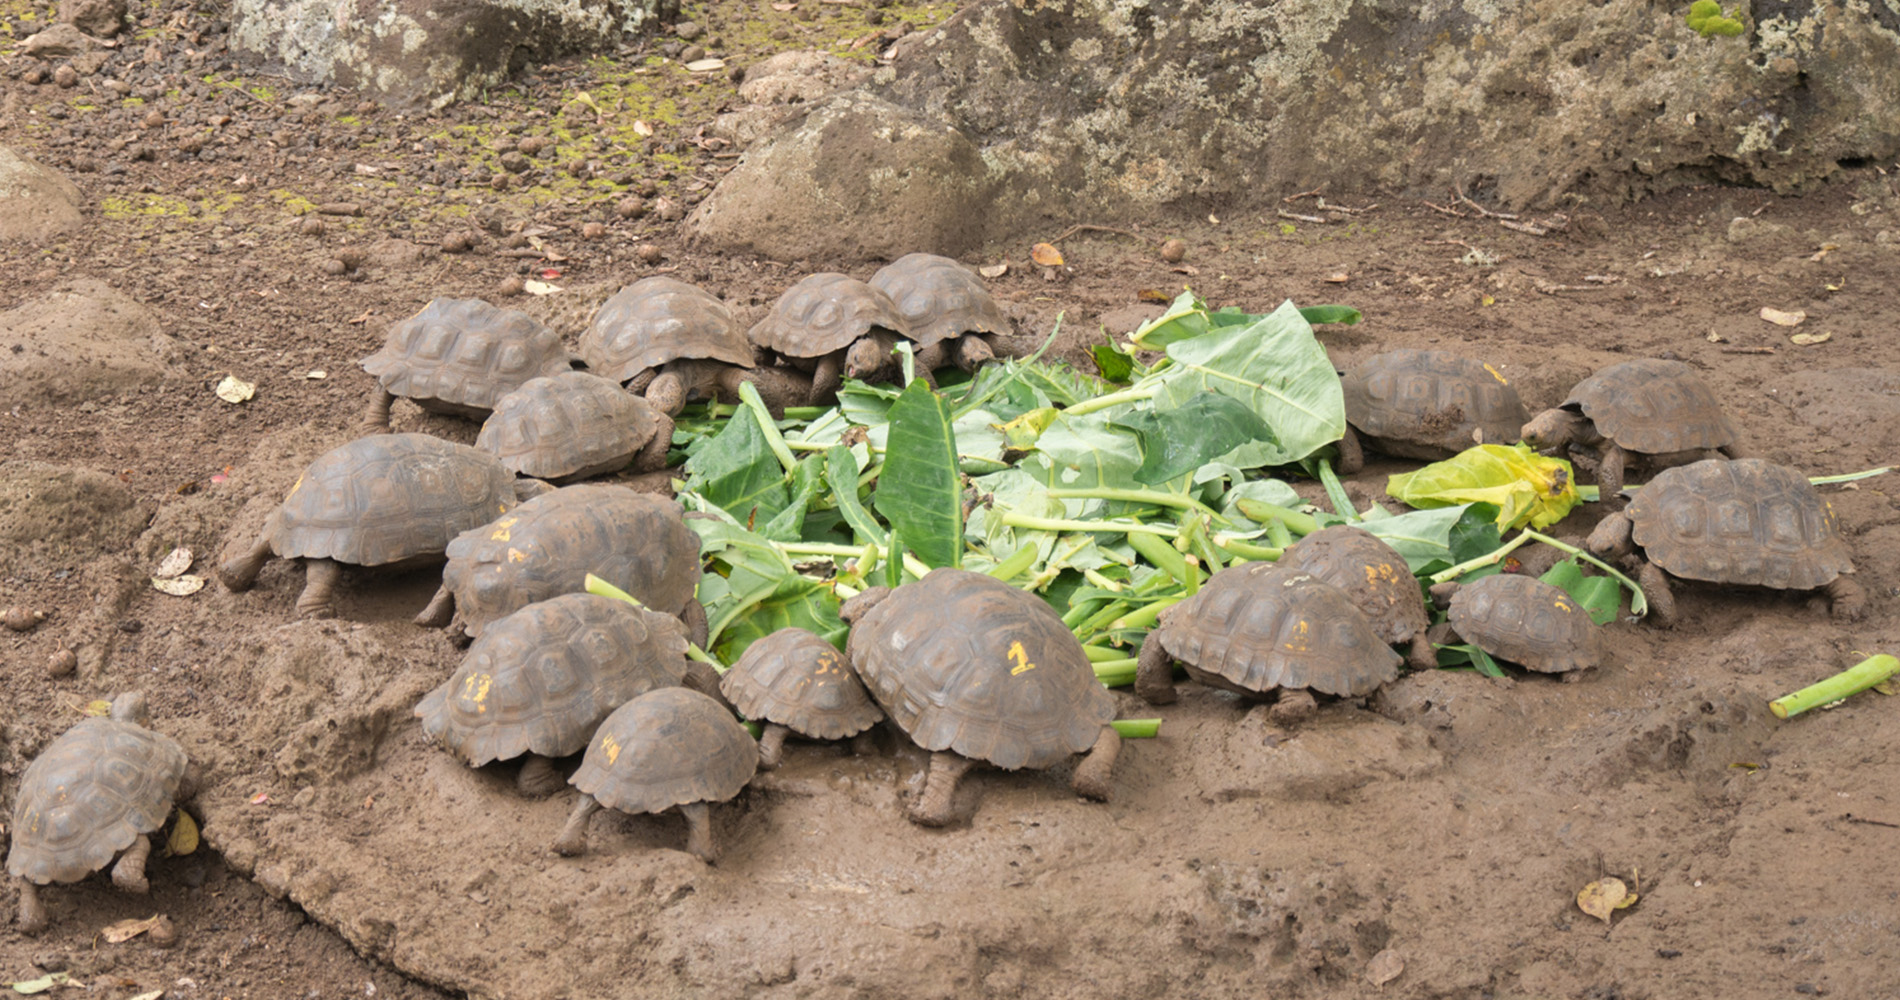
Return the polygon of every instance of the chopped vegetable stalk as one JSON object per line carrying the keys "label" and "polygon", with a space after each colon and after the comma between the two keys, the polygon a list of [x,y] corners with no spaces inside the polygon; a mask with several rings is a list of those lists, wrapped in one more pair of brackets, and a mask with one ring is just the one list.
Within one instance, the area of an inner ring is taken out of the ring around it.
{"label": "chopped vegetable stalk", "polygon": [[1158,736],[1158,730],[1163,720],[1159,718],[1114,720],[1110,723],[1124,739],[1154,738]]}
{"label": "chopped vegetable stalk", "polygon": [[1148,525],[1110,520],[1096,521],[1036,517],[1013,511],[1003,511],[996,514],[995,521],[1005,525],[1040,530],[1067,532],[1073,531],[1090,532],[1144,533],[1172,538],[1178,534],[1175,528],[1164,526]]}
{"label": "chopped vegetable stalk", "polygon": [[1296,535],[1303,537],[1319,530],[1320,526],[1314,518],[1301,512],[1270,503],[1249,498],[1242,498],[1234,502],[1238,510],[1248,518],[1264,524],[1274,519],[1280,520],[1286,528]]}
{"label": "chopped vegetable stalk", "polygon": [[1229,520],[1189,496],[1179,494],[1148,490],[1104,488],[1069,489],[1058,488],[1046,490],[1047,496],[1058,499],[1097,499],[1149,504],[1157,506],[1189,509],[1203,514],[1224,525],[1232,524]]}
{"label": "chopped vegetable stalk", "polygon": [[1283,556],[1284,547],[1264,547],[1222,535],[1216,535],[1213,540],[1215,544],[1235,558],[1251,561],[1276,561]]}
{"label": "chopped vegetable stalk", "polygon": [[1124,658],[1117,660],[1094,663],[1094,669],[1098,681],[1107,687],[1120,687],[1132,684],[1137,673],[1137,658]]}
{"label": "chopped vegetable stalk", "polygon": [[[1892,655],[1881,654],[1869,657],[1857,665],[1820,682],[1770,702],[1769,708],[1776,717],[1785,719],[1818,706],[1828,705],[1885,682],[1900,672],[1900,659]],[[1104,664],[1097,664],[1098,677]]]}
{"label": "chopped vegetable stalk", "polygon": [[1018,576],[1030,568],[1036,561],[1038,553],[1035,545],[1025,545],[990,569],[987,574],[994,578],[1007,582]]}
{"label": "chopped vegetable stalk", "polygon": [[1360,518],[1357,510],[1332,467],[1330,462],[1323,458],[1317,460],[1318,476],[1336,513],[1351,523],[1359,522]]}
{"label": "chopped vegetable stalk", "polygon": [[1084,645],[1083,650],[1092,663],[1118,662],[1126,657],[1125,651],[1098,645]]}
{"label": "chopped vegetable stalk", "polygon": [[1153,536],[1132,531],[1127,537],[1128,543],[1139,554],[1178,582],[1188,587],[1190,595],[1197,589],[1198,575],[1190,573],[1186,560],[1174,547]]}

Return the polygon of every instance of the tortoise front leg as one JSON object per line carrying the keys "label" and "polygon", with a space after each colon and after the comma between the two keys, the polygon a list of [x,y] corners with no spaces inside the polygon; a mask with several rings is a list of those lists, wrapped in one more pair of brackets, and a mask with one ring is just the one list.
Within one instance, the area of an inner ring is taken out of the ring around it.
{"label": "tortoise front leg", "polygon": [[945,827],[954,820],[953,801],[956,788],[961,779],[975,764],[974,760],[952,752],[940,751],[933,753],[927,766],[924,790],[910,811],[909,817],[913,823],[928,827]]}
{"label": "tortoise front leg", "polygon": [[20,877],[18,881],[19,906],[17,918],[21,934],[34,935],[44,930],[47,924],[47,916],[37,894],[38,886],[25,877]]}
{"label": "tortoise front leg", "polygon": [[341,574],[341,565],[331,559],[306,558],[304,562],[306,571],[306,585],[295,606],[299,616],[305,618],[333,618],[335,613],[332,601],[332,594]]}
{"label": "tortoise front leg", "polygon": [[664,413],[656,414],[656,423],[652,436],[647,443],[635,456],[631,465],[632,471],[639,473],[655,471],[666,468],[675,425],[672,417]]}
{"label": "tortoise front leg", "polygon": [[710,664],[696,660],[689,660],[686,670],[681,680],[681,686],[709,697],[735,716],[739,714],[724,693],[721,687],[719,675]]}
{"label": "tortoise front leg", "polygon": [[842,351],[835,351],[818,359],[806,399],[806,405],[817,406],[829,401],[835,401],[837,391],[841,386],[844,361]]}
{"label": "tortoise front leg", "polygon": [[1173,676],[1173,658],[1163,647],[1153,631],[1143,641],[1138,658],[1134,687],[1136,694],[1151,704],[1172,704],[1177,698]]}
{"label": "tortoise front leg", "polygon": [[121,891],[143,895],[149,891],[149,883],[144,870],[151,850],[149,836],[139,835],[122,854],[112,870],[112,881]]}
{"label": "tortoise front leg", "polygon": [[646,396],[652,384],[656,379],[659,373],[658,369],[649,368],[643,370],[625,383],[625,388],[634,395]]}
{"label": "tortoise front leg", "polygon": [[452,620],[455,608],[455,599],[452,591],[445,582],[440,586],[427,605],[413,620],[416,625],[426,628],[446,628]]}
{"label": "tortoise front leg", "polygon": [[1867,610],[1867,598],[1865,588],[1845,575],[1837,577],[1825,586],[1824,590],[1830,600],[1832,616],[1837,619],[1846,620],[1857,620],[1863,617]]}
{"label": "tortoise front leg", "polygon": [[772,770],[778,768],[782,762],[783,744],[790,731],[786,726],[778,723],[766,723],[759,741],[760,770]]}
{"label": "tortoise front leg", "polygon": [[379,385],[373,394],[371,402],[362,419],[360,429],[365,435],[391,433],[391,407],[396,397],[391,393],[383,389]]}
{"label": "tortoise front leg", "polygon": [[1121,745],[1121,738],[1118,731],[1111,725],[1104,726],[1097,740],[1081,763],[1077,765],[1071,781],[1072,789],[1082,797],[1097,801],[1108,801],[1112,795],[1112,775]]}
{"label": "tortoise front leg", "polygon": [[1275,722],[1282,725],[1290,725],[1307,721],[1317,715],[1317,702],[1311,692],[1305,689],[1281,689],[1276,700],[1268,711],[1269,717]]}
{"label": "tortoise front leg", "polygon": [[786,407],[804,404],[812,395],[812,383],[802,375],[789,369],[772,367],[761,367],[750,369],[735,367],[724,367],[717,375],[718,393],[721,397],[738,400],[740,384],[751,383],[774,418],[781,418]]}
{"label": "tortoise front leg", "polygon": [[1364,454],[1362,445],[1354,429],[1348,424],[1341,439],[1337,442],[1338,456],[1336,471],[1341,474],[1351,474],[1360,471],[1364,464]]}
{"label": "tortoise front leg", "polygon": [[707,864],[715,864],[717,860],[717,851],[714,839],[709,804],[704,801],[684,803],[677,808],[688,824],[687,850]]}
{"label": "tortoise front leg", "polygon": [[1644,591],[1649,608],[1649,618],[1659,627],[1668,628],[1677,623],[1677,609],[1667,574],[1652,562],[1644,561],[1637,574],[1638,582]]}
{"label": "tortoise front leg", "polygon": [[1605,504],[1622,504],[1619,495],[1624,485],[1625,471],[1628,457],[1626,451],[1612,441],[1605,440],[1599,456],[1599,464],[1596,476],[1599,486],[1599,501]]}
{"label": "tortoise front leg", "polygon": [[250,550],[217,566],[216,574],[223,585],[230,592],[244,592],[252,588],[263,565],[275,555],[266,537],[261,534]]}
{"label": "tortoise front leg", "polygon": [[1436,650],[1425,629],[1420,629],[1411,639],[1406,660],[1409,668],[1416,671],[1436,669],[1437,665]]}
{"label": "tortoise front leg", "polygon": [[551,846],[554,852],[566,857],[572,857],[584,854],[586,850],[586,831],[588,822],[593,813],[602,807],[592,795],[582,794],[561,831]]}
{"label": "tortoise front leg", "polygon": [[687,391],[679,375],[671,370],[653,377],[649,374],[650,382],[645,389],[644,398],[658,410],[669,417],[676,416],[682,411],[686,401]]}
{"label": "tortoise front leg", "polygon": [[531,753],[526,755],[517,776],[517,791],[525,797],[541,798],[553,795],[566,785],[566,781],[556,768],[552,759],[544,755]]}

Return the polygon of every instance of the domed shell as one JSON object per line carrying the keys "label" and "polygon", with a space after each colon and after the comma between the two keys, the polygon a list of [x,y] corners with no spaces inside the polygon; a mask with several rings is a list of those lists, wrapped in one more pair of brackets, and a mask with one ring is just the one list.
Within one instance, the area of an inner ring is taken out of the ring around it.
{"label": "domed shell", "polygon": [[978,275],[951,258],[923,253],[911,253],[878,270],[869,284],[888,295],[905,321],[908,335],[922,347],[967,333],[1009,334],[1011,324]]}
{"label": "domed shell", "polygon": [[76,881],[106,866],[139,836],[159,829],[171,815],[174,797],[187,765],[186,753],[175,740],[134,723],[105,717],[86,718],[53,741],[26,769],[17,791],[8,864],[9,874],[40,884]]}
{"label": "domed shell", "polygon": [[1341,380],[1348,422],[1362,432],[1380,439],[1388,452],[1408,457],[1435,459],[1449,456],[1479,443],[1506,443],[1518,440],[1528,415],[1513,386],[1491,366],[1449,352],[1406,349],[1377,354],[1352,367]]}
{"label": "domed shell", "polygon": [[1739,434],[1717,397],[1692,366],[1682,362],[1659,359],[1639,359],[1608,367],[1577,384],[1563,406],[1579,410],[1592,421],[1598,433],[1629,450],[1650,454],[1721,448],[1735,443]]}
{"label": "domed shell", "polygon": [[1306,536],[1285,553],[1278,565],[1309,574],[1342,590],[1388,644],[1407,641],[1430,625],[1421,589],[1403,556],[1383,540],[1363,529],[1347,525],[1335,525]]}
{"label": "domed shell", "polygon": [[1447,617],[1460,636],[1495,656],[1538,672],[1556,673],[1593,668],[1601,662],[1603,654],[1602,632],[1585,609],[1561,589],[1531,577],[1513,574],[1493,574],[1460,586],[1450,601]]}
{"label": "domed shell", "polygon": [[394,395],[412,399],[428,407],[478,418],[486,415],[498,399],[530,379],[573,369],[559,335],[525,313],[495,307],[483,301],[437,298],[413,316],[392,326],[383,349],[361,361],[362,368],[375,377],[382,389]]}
{"label": "domed shell", "polygon": [[1676,576],[1712,582],[1804,591],[1820,587],[1853,570],[1850,553],[1830,505],[1797,470],[1756,459],[1726,460],[1710,459],[1662,471],[1627,506],[1635,543],[1643,548],[1649,559]]}
{"label": "domed shell", "polygon": [[884,717],[856,673],[833,644],[806,629],[783,628],[752,643],[721,679],[721,691],[746,718],[772,721],[808,738],[832,740],[850,737],[873,726]]}
{"label": "domed shell", "polygon": [[864,615],[850,631],[847,654],[868,689],[892,719],[925,751],[949,750],[1008,769],[1045,768],[1091,748],[1115,713],[1114,698],[1098,681],[1078,641],[1044,600],[980,573],[939,568],[917,581],[902,585]]}
{"label": "domed shell", "polygon": [[1175,659],[1222,678],[1239,689],[1263,693],[1280,688],[1303,688],[1340,696],[1362,696],[1397,678],[1400,659],[1343,591],[1308,574],[1262,562],[1230,567],[1212,575],[1193,597],[1172,608],[1165,623],[1150,634]]}
{"label": "domed shell", "polygon": [[449,680],[426,696],[414,709],[426,733],[475,767],[532,753],[558,758],[581,751],[602,721],[620,705],[654,688],[679,685],[687,667],[685,628],[677,618],[591,594],[575,592],[533,604],[488,624]]}
{"label": "domed shell", "polygon": [[647,401],[624,390],[618,383],[594,374],[572,371],[534,379],[498,400],[477,438],[476,447],[499,456],[503,465],[515,473],[545,479],[578,478],[624,468],[659,429],[659,412]]}
{"label": "domed shell", "polygon": [[420,555],[441,554],[458,534],[484,524],[505,513],[515,505],[514,476],[496,457],[485,451],[422,434],[386,434],[362,438],[333,449],[308,466],[267,522],[264,531],[273,551],[283,558],[327,558],[354,565],[376,566]]}
{"label": "domed shell", "polygon": [[759,760],[758,744],[726,709],[706,695],[685,688],[669,687],[652,690],[622,705],[603,722],[588,745],[583,762],[569,782],[605,806],[630,813],[656,813],[686,803],[727,801],[736,795],[756,772]]}
{"label": "domed shell", "polygon": [[487,623],[529,605],[561,594],[583,592],[585,576],[591,573],[619,587],[655,611],[678,616],[694,596],[701,571],[698,536],[685,525],[680,509],[672,500],[616,486],[587,484],[563,487],[527,501],[502,518],[461,534],[448,544],[442,582],[454,593],[457,615],[470,635],[479,635]]}
{"label": "domed shell", "polygon": [[622,384],[677,358],[711,359],[746,368],[754,367],[753,349],[725,302],[699,287],[664,276],[654,276],[624,287],[601,306],[588,330],[580,337],[579,355],[594,373]]}
{"label": "domed shell", "polygon": [[876,327],[908,335],[903,317],[889,296],[864,282],[839,273],[818,273],[801,280],[779,298],[766,317],[748,331],[751,343],[789,357],[817,358],[848,347]]}

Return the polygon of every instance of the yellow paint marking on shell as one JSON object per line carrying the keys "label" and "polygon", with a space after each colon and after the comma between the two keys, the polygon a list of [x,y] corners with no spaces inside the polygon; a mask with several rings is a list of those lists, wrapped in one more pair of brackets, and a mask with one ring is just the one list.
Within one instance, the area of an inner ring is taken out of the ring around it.
{"label": "yellow paint marking on shell", "polygon": [[491,533],[491,540],[504,541],[511,541],[511,535],[509,528],[520,519],[518,518],[508,518],[497,523],[496,530]]}
{"label": "yellow paint marking on shell", "polygon": [[1498,372],[1492,365],[1485,363],[1482,367],[1495,378],[1500,383],[1506,385],[1510,384],[1507,379]]}
{"label": "yellow paint marking on shell", "polygon": [[524,562],[527,558],[526,554],[511,546],[507,549],[506,556],[508,562],[515,563]]}
{"label": "yellow paint marking on shell", "polygon": [[465,680],[462,696],[465,701],[473,704],[477,713],[486,713],[485,699],[493,683],[491,675],[484,673],[476,673],[468,676]]}
{"label": "yellow paint marking on shell", "polygon": [[1028,660],[1025,650],[1020,640],[1014,640],[1011,644],[1007,652],[1008,659],[1014,664],[1009,672],[1014,676],[1035,669],[1036,665]]}
{"label": "yellow paint marking on shell", "polygon": [[621,747],[611,734],[603,734],[601,738],[601,752],[606,755],[609,765],[613,764],[621,751]]}

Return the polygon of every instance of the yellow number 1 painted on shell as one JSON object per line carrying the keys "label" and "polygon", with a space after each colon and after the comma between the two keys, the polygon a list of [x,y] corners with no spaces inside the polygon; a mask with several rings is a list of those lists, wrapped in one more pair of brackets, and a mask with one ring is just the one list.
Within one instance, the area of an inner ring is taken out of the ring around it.
{"label": "yellow number 1 painted on shell", "polygon": [[1018,641],[1012,641],[1007,654],[1013,665],[1010,671],[1011,675],[1015,676],[1036,668],[1036,664],[1028,661],[1022,642]]}

